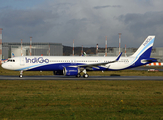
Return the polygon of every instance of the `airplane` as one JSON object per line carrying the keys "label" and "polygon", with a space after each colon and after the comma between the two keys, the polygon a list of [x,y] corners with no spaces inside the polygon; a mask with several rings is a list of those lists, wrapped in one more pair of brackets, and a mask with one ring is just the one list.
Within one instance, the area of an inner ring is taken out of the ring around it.
{"label": "airplane", "polygon": [[25,56],[15,57],[8,59],[9,60],[1,65],[5,69],[11,70],[20,71],[20,73],[19,77],[23,77],[23,71],[53,71],[54,76],[55,75],[59,75],[72,76],[81,77],[81,73],[83,72],[84,73],[83,77],[88,79],[89,75],[88,76],[87,71],[114,71],[127,69],[136,67],[148,64],[153,62],[157,62],[157,59],[153,58],[150,58],[150,56],[154,42],[155,38],[155,36],[148,36],[138,49],[134,54],[128,57],[121,57],[122,53],[119,54],[118,57],[94,56],[44,56]]}

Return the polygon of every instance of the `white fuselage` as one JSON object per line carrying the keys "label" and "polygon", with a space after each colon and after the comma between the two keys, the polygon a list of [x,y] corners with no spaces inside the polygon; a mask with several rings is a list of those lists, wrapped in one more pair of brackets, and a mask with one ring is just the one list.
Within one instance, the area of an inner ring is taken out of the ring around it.
{"label": "white fuselage", "polygon": [[[9,61],[3,64],[2,63],[2,67],[10,70],[19,70],[17,71],[23,70],[27,70],[44,71],[44,70],[47,71],[59,70],[63,69],[63,67],[71,66],[84,65],[89,64],[104,63],[115,60],[117,58],[115,57],[91,57],[77,56],[79,57],[73,56],[74,57],[70,56],[22,56],[20,57],[16,57],[9,59]],[[121,57],[117,62],[109,64],[98,66],[101,68],[94,67],[98,69],[95,70],[100,70],[104,68],[104,69],[106,68],[109,70],[114,70],[125,69],[125,68],[130,66],[132,63],[134,59],[135,58],[129,57]],[[41,69],[36,69],[36,68],[40,68]],[[50,67],[51,65],[53,67]],[[49,67],[47,67],[48,65]],[[45,66],[45,70],[44,68]]]}

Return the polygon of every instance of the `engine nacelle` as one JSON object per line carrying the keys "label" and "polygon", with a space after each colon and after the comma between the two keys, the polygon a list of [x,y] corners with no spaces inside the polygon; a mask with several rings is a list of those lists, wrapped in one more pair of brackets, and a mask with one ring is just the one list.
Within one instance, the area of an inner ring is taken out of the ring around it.
{"label": "engine nacelle", "polygon": [[64,67],[63,72],[64,75],[67,76],[74,76],[78,75],[79,72],[80,74],[80,71],[78,67]]}
{"label": "engine nacelle", "polygon": [[61,70],[57,71],[53,71],[53,74],[56,75],[63,75],[63,71]]}

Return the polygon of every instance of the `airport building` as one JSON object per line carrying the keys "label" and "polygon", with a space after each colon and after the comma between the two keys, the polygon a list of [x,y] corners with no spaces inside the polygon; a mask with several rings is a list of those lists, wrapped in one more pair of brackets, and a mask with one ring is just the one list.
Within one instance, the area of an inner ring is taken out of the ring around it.
{"label": "airport building", "polygon": [[2,44],[2,59],[7,59],[12,57],[12,53],[16,56],[22,56],[20,55],[27,56],[42,56],[40,55],[45,56],[62,56],[63,54],[63,45],[60,43],[32,43],[30,46],[30,43],[9,43],[5,42],[3,43]]}

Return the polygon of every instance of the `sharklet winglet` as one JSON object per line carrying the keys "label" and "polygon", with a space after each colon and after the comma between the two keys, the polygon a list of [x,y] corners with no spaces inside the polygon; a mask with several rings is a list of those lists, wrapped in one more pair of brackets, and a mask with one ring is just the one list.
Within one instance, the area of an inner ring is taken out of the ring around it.
{"label": "sharklet winglet", "polygon": [[119,60],[122,54],[122,51],[118,56],[116,60],[117,62]]}

